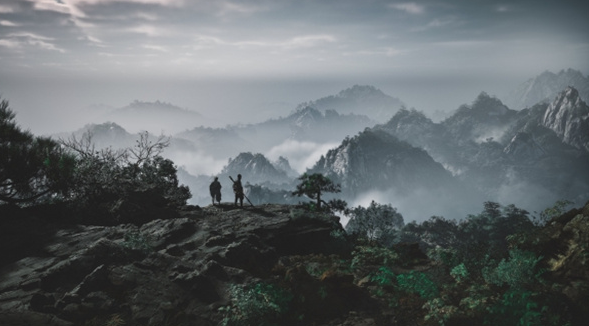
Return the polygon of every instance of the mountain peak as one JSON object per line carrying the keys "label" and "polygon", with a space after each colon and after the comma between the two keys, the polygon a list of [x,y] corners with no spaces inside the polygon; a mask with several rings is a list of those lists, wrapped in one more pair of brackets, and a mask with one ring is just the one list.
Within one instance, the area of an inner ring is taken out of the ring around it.
{"label": "mountain peak", "polygon": [[397,110],[404,105],[399,99],[390,96],[373,86],[363,85],[355,85],[341,91],[336,95],[329,96],[313,101],[301,103],[297,108],[298,109],[310,106],[322,111],[333,110],[341,114],[353,114],[364,115],[374,120],[381,122],[385,122],[392,117]]}
{"label": "mountain peak", "polygon": [[575,147],[589,151],[589,108],[585,102],[580,98],[579,93],[574,87],[568,87],[558,94],[554,100],[548,107],[544,115],[543,121],[543,125],[553,130],[558,136],[562,138],[564,142]]}
{"label": "mountain peak", "polygon": [[373,96],[387,96],[380,90],[373,86],[369,85],[355,85],[350,88],[343,90],[338,93],[337,97],[344,98],[359,98]]}

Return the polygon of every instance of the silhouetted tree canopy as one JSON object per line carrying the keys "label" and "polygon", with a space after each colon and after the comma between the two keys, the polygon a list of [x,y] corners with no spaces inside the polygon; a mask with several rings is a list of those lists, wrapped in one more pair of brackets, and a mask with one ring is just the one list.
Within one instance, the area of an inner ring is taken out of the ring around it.
{"label": "silhouetted tree canopy", "polygon": [[301,196],[305,196],[316,201],[316,205],[319,210],[322,203],[329,205],[322,198],[322,194],[326,192],[338,193],[341,192],[341,187],[339,184],[335,184],[327,177],[320,173],[309,174],[305,173],[297,179],[301,181],[296,187],[296,191],[293,192],[292,195]]}
{"label": "silhouetted tree canopy", "polygon": [[65,194],[69,187],[75,164],[74,156],[66,154],[59,144],[49,138],[33,136],[30,132],[21,130],[14,120],[15,115],[10,108],[7,100],[1,100],[0,106],[0,201],[4,202],[21,204],[33,202],[42,198],[48,198],[52,196]]}

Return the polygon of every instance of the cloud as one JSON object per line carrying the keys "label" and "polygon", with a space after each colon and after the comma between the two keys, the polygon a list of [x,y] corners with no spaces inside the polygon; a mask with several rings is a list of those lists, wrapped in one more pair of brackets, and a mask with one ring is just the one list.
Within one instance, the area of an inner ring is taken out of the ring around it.
{"label": "cloud", "polygon": [[6,20],[0,20],[0,26],[13,27],[21,26],[20,24],[14,23],[10,21]]}
{"label": "cloud", "polygon": [[325,34],[319,35],[312,35],[298,36],[291,39],[281,44],[284,48],[288,49],[303,48],[307,48],[314,47],[320,44],[337,42],[335,41],[337,40],[334,36]]}
{"label": "cloud", "polygon": [[410,2],[406,3],[392,4],[389,6],[394,9],[404,11],[411,14],[420,14],[424,13],[425,9],[424,6],[418,4],[414,2]]}
{"label": "cloud", "polygon": [[306,35],[294,37],[285,41],[270,41],[248,40],[239,41],[235,42],[227,41],[221,38],[213,36],[200,35],[195,38],[195,44],[191,47],[196,50],[209,49],[219,46],[226,46],[242,48],[253,47],[261,48],[265,47],[286,50],[302,49],[316,47],[322,44],[328,43],[332,43],[337,41],[336,37],[332,35],[322,34],[317,35]]}
{"label": "cloud", "polygon": [[27,45],[38,47],[45,50],[56,51],[61,53],[65,53],[66,51],[58,47],[54,44],[50,42],[54,40],[53,38],[47,37],[32,33],[26,32],[20,32],[18,33],[12,33],[7,35],[7,39],[3,44],[4,46],[15,49],[20,48]]}
{"label": "cloud", "polygon": [[13,40],[4,39],[0,39],[0,46],[1,46],[12,49],[16,49],[20,48],[21,44],[20,42]]}
{"label": "cloud", "polygon": [[512,11],[512,8],[510,6],[504,5],[500,5],[498,6],[497,6],[495,10],[498,12],[508,12]]}
{"label": "cloud", "polygon": [[151,37],[155,37],[162,36],[166,34],[166,32],[164,29],[151,25],[137,25],[139,26],[132,27],[127,29],[127,31],[134,33],[141,34]]}
{"label": "cloud", "polygon": [[392,47],[385,47],[387,48],[383,48],[372,50],[363,50],[351,52],[344,52],[343,55],[346,56],[380,56],[393,57],[403,53],[403,51]]}
{"label": "cloud", "polygon": [[292,168],[302,174],[307,168],[311,168],[320,158],[323,155],[330,149],[337,147],[340,143],[319,143],[304,141],[304,142],[293,140],[286,140],[285,142],[270,149],[265,155],[267,157],[271,160],[276,160],[281,156],[287,158]]}
{"label": "cloud", "polygon": [[166,48],[158,45],[145,44],[141,47],[149,50],[153,50],[161,52],[168,52],[170,51]]}
{"label": "cloud", "polygon": [[182,151],[174,151],[170,150],[163,153],[163,156],[172,160],[175,164],[184,168],[189,173],[194,176],[201,175],[213,175],[219,173],[227,162],[227,159],[215,159],[212,155],[199,151],[192,152]]}
{"label": "cloud", "polygon": [[436,29],[441,27],[460,24],[456,19],[452,18],[448,18],[444,19],[435,19],[429,22],[427,25],[419,27],[413,29],[413,31],[424,31],[432,29]]}
{"label": "cloud", "polygon": [[0,13],[4,14],[11,13],[15,12],[15,9],[13,7],[6,5],[0,5]]}
{"label": "cloud", "polygon": [[219,1],[218,4],[219,8],[218,16],[224,16],[235,13],[240,14],[247,14],[247,15],[268,10],[268,8],[259,5],[239,3],[235,2],[227,1]]}

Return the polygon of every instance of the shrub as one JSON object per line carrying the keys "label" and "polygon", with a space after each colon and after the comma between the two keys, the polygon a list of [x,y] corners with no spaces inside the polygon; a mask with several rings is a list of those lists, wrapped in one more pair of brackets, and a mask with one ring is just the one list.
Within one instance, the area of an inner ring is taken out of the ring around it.
{"label": "shrub", "polygon": [[489,313],[485,319],[485,325],[517,325],[522,326],[543,325],[542,320],[542,310],[533,299],[534,295],[532,292],[519,289],[512,289],[504,294],[502,298],[496,304],[489,308]]}
{"label": "shrub", "polygon": [[[386,204],[379,204],[374,201],[372,201],[370,205],[366,208],[359,206],[350,210],[351,217],[346,227],[346,230],[351,233],[356,233],[364,237],[370,241],[381,240],[387,237],[390,237],[393,232],[403,227],[404,223],[402,215],[394,208],[390,205]],[[389,239],[391,243],[394,239]]]}
{"label": "shrub", "polygon": [[[108,148],[97,150],[93,144],[91,134],[86,134],[80,139],[73,138],[62,143],[69,152],[76,157],[76,167],[72,183],[71,202],[79,209],[93,212],[97,215],[107,216],[120,209],[127,200],[127,208],[142,210],[144,202],[161,207],[175,207],[184,205],[191,196],[188,187],[179,184],[177,176],[177,170],[172,161],[158,156],[169,143],[162,136],[154,142],[150,140],[147,132],[141,134],[135,147],[119,150]],[[148,199],[136,195],[141,193],[151,195]]]}
{"label": "shrub", "polygon": [[381,266],[390,266],[398,262],[399,256],[395,251],[384,247],[376,246],[357,246],[355,250],[352,253],[351,268],[359,268],[368,266],[372,265]]}
{"label": "shrub", "polygon": [[225,315],[221,325],[234,326],[241,326],[258,325],[262,326],[279,325],[281,319],[286,313],[293,298],[292,294],[276,285],[260,282],[249,286],[243,287],[236,285],[231,286],[231,305],[220,309]]}
{"label": "shrub", "polygon": [[406,292],[418,294],[422,298],[426,300],[432,299],[438,296],[439,291],[436,285],[425,273],[421,272],[411,271],[410,273],[397,275],[397,281],[398,287],[402,290]]}
{"label": "shrub", "polygon": [[488,268],[483,271],[483,276],[488,283],[500,286],[506,283],[512,288],[521,288],[530,284],[534,284],[538,282],[543,271],[536,268],[537,263],[543,258],[531,252],[519,250],[510,250],[509,253],[510,259],[508,260],[502,259],[495,269]]}

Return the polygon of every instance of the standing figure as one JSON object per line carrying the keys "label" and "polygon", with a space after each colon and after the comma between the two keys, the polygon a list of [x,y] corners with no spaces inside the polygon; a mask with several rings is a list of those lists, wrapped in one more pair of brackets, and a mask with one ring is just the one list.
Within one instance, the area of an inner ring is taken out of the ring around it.
{"label": "standing figure", "polygon": [[240,206],[243,207],[243,203],[244,195],[243,188],[241,180],[242,177],[241,174],[238,174],[237,179],[233,184],[233,190],[235,194],[235,206],[237,206],[238,198],[240,202]]}
{"label": "standing figure", "polygon": [[215,200],[219,203],[220,206],[221,198],[221,189],[222,187],[219,181],[218,182],[218,177],[215,177],[213,182],[209,185],[210,194],[212,198],[212,203],[214,206]]}

